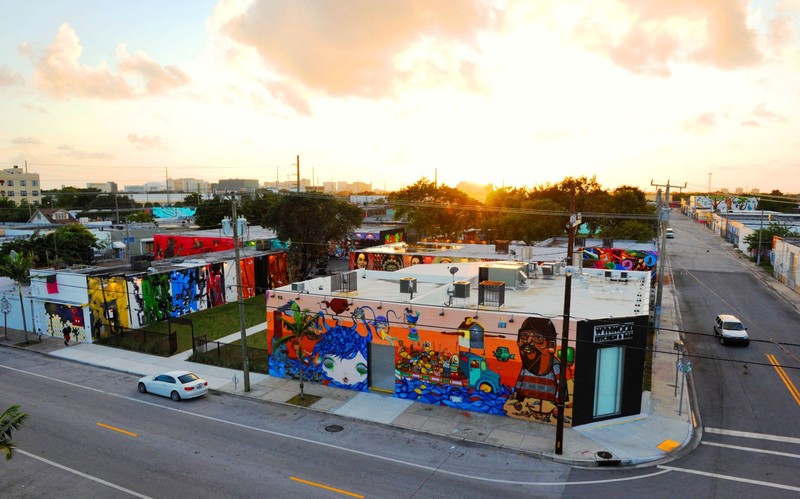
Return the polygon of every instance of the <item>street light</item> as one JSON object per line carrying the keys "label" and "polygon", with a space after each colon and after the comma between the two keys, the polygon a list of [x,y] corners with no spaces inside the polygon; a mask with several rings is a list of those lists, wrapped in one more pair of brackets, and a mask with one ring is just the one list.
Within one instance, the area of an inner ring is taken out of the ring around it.
{"label": "street light", "polygon": [[0,309],[4,315],[4,337],[6,342],[8,340],[7,333],[7,316],[10,311],[11,307],[9,302],[6,296],[3,296],[0,302]]}

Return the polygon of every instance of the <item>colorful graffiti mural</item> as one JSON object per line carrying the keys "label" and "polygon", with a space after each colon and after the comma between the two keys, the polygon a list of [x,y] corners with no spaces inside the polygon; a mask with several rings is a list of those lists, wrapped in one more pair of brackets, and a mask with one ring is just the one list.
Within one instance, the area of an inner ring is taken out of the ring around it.
{"label": "colorful graffiti mural", "polygon": [[63,334],[65,328],[70,332],[71,338],[79,342],[86,341],[86,336],[87,332],[85,326],[82,307],[45,302],[44,305],[46,320],[47,334],[54,336]]}
{"label": "colorful graffiti mural", "polygon": [[[571,424],[575,349],[571,346],[567,352],[566,392],[560,395],[556,388],[561,376],[559,362],[561,353],[556,347],[558,337],[554,324],[547,319],[528,318],[523,321],[518,333],[489,331],[476,317],[466,316],[455,328],[434,330],[424,327],[424,312],[407,307],[388,310],[381,316],[370,306],[352,307],[347,300],[337,298],[317,303],[321,310],[315,313],[306,308],[306,314],[316,316],[318,339],[305,339],[301,346],[301,359],[297,356],[295,347],[270,349],[270,375],[299,378],[302,364],[305,380],[361,391],[369,389],[367,376],[370,366],[369,343],[394,347],[394,397],[473,411],[555,424],[557,413],[556,406],[562,398],[565,403],[565,424]],[[295,302],[290,301],[275,308],[267,332],[268,345],[278,345],[285,336],[281,323],[292,319],[288,312]]]}
{"label": "colorful graffiti mural", "polygon": [[583,253],[583,267],[614,270],[637,271],[648,271],[654,274],[656,270],[658,259],[658,251],[633,250],[605,247],[593,247],[591,248],[579,248],[578,251]]}
{"label": "colorful graffiti mural", "polygon": [[195,255],[227,250],[234,249],[233,238],[198,237],[183,235],[175,235],[155,234],[153,238],[154,249],[153,253],[156,260],[175,257]]}
{"label": "colorful graffiti mural", "polygon": [[130,328],[127,282],[124,277],[117,276],[115,277],[89,277],[87,281],[87,288],[91,318],[91,333],[93,339],[105,336],[118,331],[122,328]]}

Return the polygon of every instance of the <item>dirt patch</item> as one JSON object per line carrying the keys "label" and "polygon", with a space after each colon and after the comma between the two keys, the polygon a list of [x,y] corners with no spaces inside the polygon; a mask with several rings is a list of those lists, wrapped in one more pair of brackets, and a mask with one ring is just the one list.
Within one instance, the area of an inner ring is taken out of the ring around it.
{"label": "dirt patch", "polygon": [[287,401],[287,403],[303,407],[308,407],[319,401],[322,397],[314,395],[304,394],[304,398],[301,398],[300,393]]}

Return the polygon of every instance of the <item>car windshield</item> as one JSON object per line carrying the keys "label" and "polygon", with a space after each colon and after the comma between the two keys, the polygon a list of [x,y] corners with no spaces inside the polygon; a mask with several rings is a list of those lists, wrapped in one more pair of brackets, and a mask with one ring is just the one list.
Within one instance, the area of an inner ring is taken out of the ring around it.
{"label": "car windshield", "polygon": [[200,378],[196,374],[192,373],[188,373],[184,375],[183,375],[178,378],[179,379],[181,383],[185,384],[196,380]]}
{"label": "car windshield", "polygon": [[742,323],[738,322],[726,322],[723,324],[723,328],[727,330],[743,330],[745,329]]}

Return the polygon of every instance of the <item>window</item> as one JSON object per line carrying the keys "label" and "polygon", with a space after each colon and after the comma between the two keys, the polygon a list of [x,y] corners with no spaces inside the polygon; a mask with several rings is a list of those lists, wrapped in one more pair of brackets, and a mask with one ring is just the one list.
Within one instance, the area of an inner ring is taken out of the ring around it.
{"label": "window", "polygon": [[8,198],[13,197],[15,196],[15,191],[8,191],[7,194]]}
{"label": "window", "polygon": [[593,417],[604,417],[619,414],[621,410],[622,379],[624,362],[624,349],[620,347],[608,347],[597,350],[597,358],[595,384],[595,393]]}
{"label": "window", "polygon": [[35,187],[38,186],[38,181],[36,180],[32,180],[31,183],[31,185]]}
{"label": "window", "polygon": [[20,180],[20,186],[26,186],[26,180]]}
{"label": "window", "polygon": [[31,195],[35,197],[40,195],[38,190],[33,190],[31,193]]}
{"label": "window", "polygon": [[27,197],[28,193],[27,195],[27,190],[21,190],[20,192],[20,196],[23,197]]}
{"label": "window", "polygon": [[14,186],[14,180],[9,180],[8,179],[7,184],[9,187]]}

